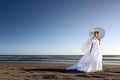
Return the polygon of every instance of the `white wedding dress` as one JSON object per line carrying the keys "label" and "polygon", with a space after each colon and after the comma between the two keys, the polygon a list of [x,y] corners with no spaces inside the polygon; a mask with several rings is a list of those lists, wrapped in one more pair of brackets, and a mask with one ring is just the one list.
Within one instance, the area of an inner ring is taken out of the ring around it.
{"label": "white wedding dress", "polygon": [[90,54],[90,51],[86,52],[78,61],[77,63],[69,67],[65,68],[65,70],[75,70],[85,72],[91,72],[102,71],[102,56],[99,43],[99,40],[95,39],[92,40],[93,46],[93,47]]}

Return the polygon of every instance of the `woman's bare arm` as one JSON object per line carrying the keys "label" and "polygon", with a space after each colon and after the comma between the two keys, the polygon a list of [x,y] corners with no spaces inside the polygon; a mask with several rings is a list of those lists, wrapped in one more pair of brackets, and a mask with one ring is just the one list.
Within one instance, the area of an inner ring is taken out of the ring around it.
{"label": "woman's bare arm", "polygon": [[101,41],[99,38],[99,46]]}
{"label": "woman's bare arm", "polygon": [[90,54],[93,47],[93,43],[91,45],[90,52]]}

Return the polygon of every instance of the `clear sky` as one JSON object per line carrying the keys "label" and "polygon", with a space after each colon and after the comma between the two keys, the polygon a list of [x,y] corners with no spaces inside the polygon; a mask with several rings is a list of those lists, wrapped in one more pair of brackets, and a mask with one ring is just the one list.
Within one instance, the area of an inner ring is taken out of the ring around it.
{"label": "clear sky", "polygon": [[111,54],[115,55],[116,54],[120,54],[120,0],[0,0],[0,54],[31,54],[40,54],[38,55],[45,54],[51,55],[64,54],[68,55],[75,54],[83,54],[80,50],[83,44],[88,38],[88,34],[91,28],[98,26],[102,27],[105,29],[106,33],[105,37],[102,39],[101,44],[104,56],[106,54]]}

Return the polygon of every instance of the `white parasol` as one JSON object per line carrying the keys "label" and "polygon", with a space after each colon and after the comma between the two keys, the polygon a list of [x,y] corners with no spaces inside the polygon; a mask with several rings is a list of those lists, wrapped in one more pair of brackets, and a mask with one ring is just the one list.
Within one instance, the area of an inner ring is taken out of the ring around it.
{"label": "white parasol", "polygon": [[105,30],[101,27],[98,27],[94,28],[90,31],[89,36],[93,35],[95,31],[98,31],[99,33],[99,38],[102,39],[103,38],[105,34]]}

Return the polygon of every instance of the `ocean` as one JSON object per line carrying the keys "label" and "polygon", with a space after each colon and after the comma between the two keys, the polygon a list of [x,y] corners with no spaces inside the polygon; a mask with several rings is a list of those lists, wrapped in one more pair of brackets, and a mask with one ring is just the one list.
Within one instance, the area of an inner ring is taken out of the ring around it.
{"label": "ocean", "polygon": [[[60,63],[69,64],[73,64],[77,62],[82,56],[83,55],[0,55],[0,60],[1,64],[2,62],[17,63],[59,63],[62,64]],[[120,55],[103,55],[103,64],[120,65]]]}

